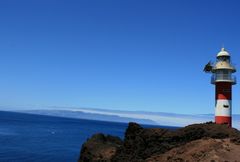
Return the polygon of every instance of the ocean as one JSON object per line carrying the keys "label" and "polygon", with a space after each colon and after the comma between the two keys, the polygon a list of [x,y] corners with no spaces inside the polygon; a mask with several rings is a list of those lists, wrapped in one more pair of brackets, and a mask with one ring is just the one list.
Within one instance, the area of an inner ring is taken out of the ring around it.
{"label": "ocean", "polygon": [[[80,150],[83,143],[95,133],[99,133],[99,132],[116,136],[123,138],[125,130],[127,127],[127,123],[122,123],[88,120],[57,117],[38,115],[27,114],[11,112],[0,111],[0,162],[50,162],[54,161],[63,162],[76,162],[80,154]],[[162,127],[160,126],[145,126],[143,127]],[[163,127],[173,129],[175,128],[169,127]]]}

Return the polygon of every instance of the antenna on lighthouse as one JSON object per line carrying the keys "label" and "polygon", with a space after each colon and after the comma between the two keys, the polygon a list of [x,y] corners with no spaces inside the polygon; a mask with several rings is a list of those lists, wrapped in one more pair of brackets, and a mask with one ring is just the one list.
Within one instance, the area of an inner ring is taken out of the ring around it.
{"label": "antenna on lighthouse", "polygon": [[213,68],[211,61],[209,61],[205,66],[203,70],[204,72],[209,73],[212,71],[212,66]]}

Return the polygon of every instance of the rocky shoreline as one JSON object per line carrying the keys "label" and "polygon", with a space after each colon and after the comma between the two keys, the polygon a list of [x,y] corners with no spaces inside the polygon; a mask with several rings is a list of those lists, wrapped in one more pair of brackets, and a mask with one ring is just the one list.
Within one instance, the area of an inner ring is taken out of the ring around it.
{"label": "rocky shoreline", "polygon": [[204,161],[215,162],[225,161],[232,162],[240,162],[240,156],[238,155],[240,150],[240,132],[236,129],[230,128],[226,125],[220,125],[210,122],[202,124],[194,124],[176,130],[172,130],[157,128],[144,128],[135,123],[129,123],[127,130],[126,129],[124,140],[114,136],[99,134],[95,134],[83,144],[78,162],[160,162],[189,162],[193,161],[206,162]]}

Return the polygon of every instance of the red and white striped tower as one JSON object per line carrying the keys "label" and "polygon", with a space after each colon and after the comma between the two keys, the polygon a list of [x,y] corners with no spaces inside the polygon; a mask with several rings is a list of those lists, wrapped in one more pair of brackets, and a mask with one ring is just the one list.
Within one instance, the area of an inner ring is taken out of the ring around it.
{"label": "red and white striped tower", "polygon": [[235,68],[231,63],[230,55],[223,47],[220,52],[217,54],[217,58],[215,63],[214,64],[208,63],[205,67],[205,72],[211,72],[212,74],[211,83],[215,85],[215,100],[216,98],[215,105],[215,122],[218,124],[228,124],[231,128],[232,124],[232,85],[236,84],[236,80],[235,76],[232,76],[232,73],[236,72]]}

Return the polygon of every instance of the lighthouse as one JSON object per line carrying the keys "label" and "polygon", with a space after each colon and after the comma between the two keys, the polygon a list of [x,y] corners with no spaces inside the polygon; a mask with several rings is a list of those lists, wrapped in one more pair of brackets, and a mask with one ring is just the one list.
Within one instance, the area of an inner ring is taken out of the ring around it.
{"label": "lighthouse", "polygon": [[215,85],[215,123],[220,124],[226,124],[230,126],[231,128],[232,124],[232,85],[236,85],[236,77],[231,74],[237,71],[233,65],[232,66],[231,59],[230,55],[223,47],[219,53],[218,53],[216,58],[216,62],[212,63],[210,62],[205,66],[204,71],[212,74],[211,81],[211,83]]}

